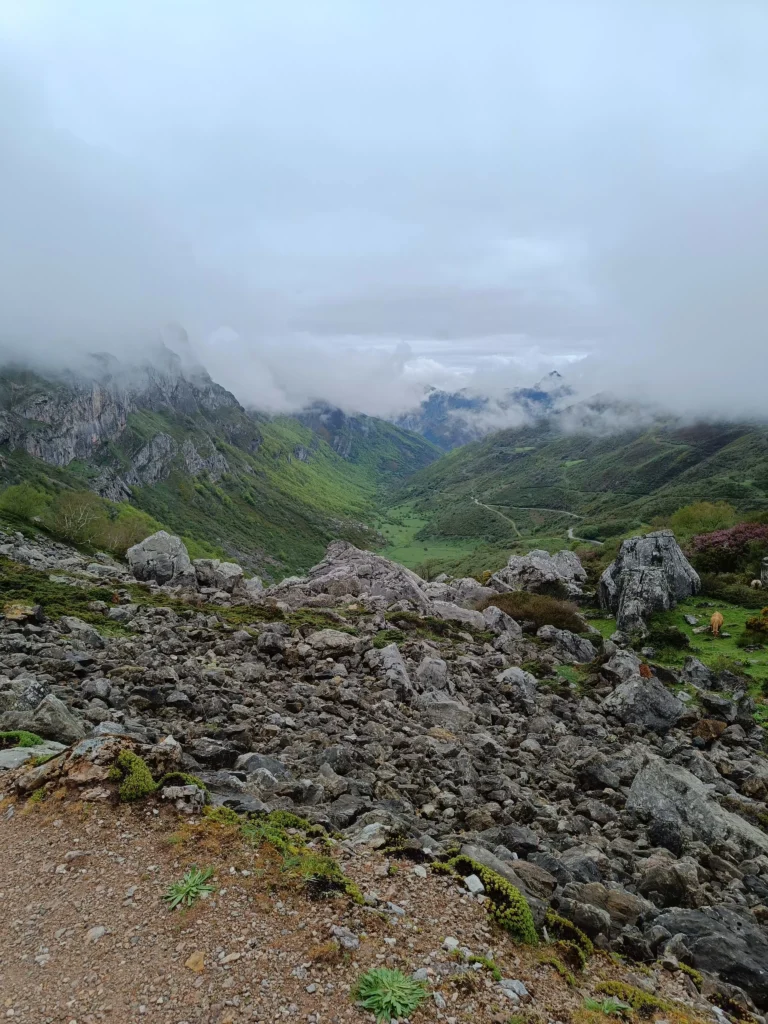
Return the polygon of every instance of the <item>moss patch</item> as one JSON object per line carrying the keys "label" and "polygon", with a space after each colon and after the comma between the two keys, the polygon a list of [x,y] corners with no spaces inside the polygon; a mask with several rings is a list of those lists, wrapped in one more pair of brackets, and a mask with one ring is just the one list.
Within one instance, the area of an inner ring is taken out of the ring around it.
{"label": "moss patch", "polygon": [[517,941],[523,944],[535,945],[539,942],[530,908],[525,898],[519,890],[496,872],[464,855],[460,854],[449,862],[454,871],[463,877],[475,874],[482,881],[487,896],[490,916]]}
{"label": "moss patch", "polygon": [[118,755],[110,772],[110,780],[119,783],[119,795],[122,802],[129,802],[144,798],[153,794],[158,788],[146,763],[141,757],[131,750],[123,749]]}
{"label": "moss patch", "polygon": [[29,748],[42,744],[46,741],[36,734],[23,730],[0,732],[0,749],[15,748],[13,747]]}

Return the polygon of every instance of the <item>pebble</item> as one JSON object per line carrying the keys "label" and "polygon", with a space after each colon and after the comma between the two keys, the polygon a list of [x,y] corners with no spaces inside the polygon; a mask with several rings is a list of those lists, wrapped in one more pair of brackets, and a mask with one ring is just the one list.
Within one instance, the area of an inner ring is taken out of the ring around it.
{"label": "pebble", "polygon": [[443,949],[451,952],[457,949],[460,944],[458,939],[454,937],[448,937],[444,938],[443,945]]}
{"label": "pebble", "polygon": [[86,941],[93,943],[98,942],[103,937],[106,932],[105,926],[94,926],[87,931],[86,936]]}

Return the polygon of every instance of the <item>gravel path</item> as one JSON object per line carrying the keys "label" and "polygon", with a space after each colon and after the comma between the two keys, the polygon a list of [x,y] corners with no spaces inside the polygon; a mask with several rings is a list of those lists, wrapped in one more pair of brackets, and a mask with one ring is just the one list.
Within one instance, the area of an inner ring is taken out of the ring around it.
{"label": "gravel path", "polygon": [[[3,1019],[34,1024],[83,1024],[150,1021],[159,1024],[229,1024],[242,1021],[364,1022],[373,1020],[353,1004],[349,991],[361,972],[373,966],[399,967],[408,972],[427,966],[431,974],[454,971],[456,963],[441,946],[449,934],[480,955],[494,954],[506,977],[521,978],[547,1014],[563,1021],[580,1000],[550,969],[538,964],[535,952],[515,947],[503,933],[492,931],[483,907],[449,879],[415,870],[411,862],[400,862],[395,875],[387,875],[388,862],[369,852],[345,860],[344,867],[366,893],[375,891],[383,906],[391,899],[404,911],[390,914],[357,907],[342,899],[309,901],[304,894],[289,890],[241,848],[213,854],[210,840],[173,845],[168,839],[180,825],[171,811],[63,803],[53,807],[0,808],[0,842],[4,864],[0,893],[0,995]],[[437,985],[444,1010],[431,997],[418,1012],[419,1021],[507,1020],[513,1008],[486,971],[472,971],[470,988],[445,979]],[[216,893],[189,911],[169,912],[162,901],[163,891],[192,862],[217,865]],[[359,948],[331,965],[320,961],[334,925],[348,928],[361,939]]]}

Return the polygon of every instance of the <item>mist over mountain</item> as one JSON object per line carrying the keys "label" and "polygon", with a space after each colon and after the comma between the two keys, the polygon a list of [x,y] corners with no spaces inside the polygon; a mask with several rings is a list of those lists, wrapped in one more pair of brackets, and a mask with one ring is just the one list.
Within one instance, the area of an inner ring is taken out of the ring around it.
{"label": "mist over mountain", "polygon": [[704,5],[688,0],[639,7],[553,0],[535,7],[484,0],[477,6],[421,4],[417,13],[397,1],[378,9],[332,1],[321,19],[305,0],[276,5],[234,4],[226,19],[211,5],[167,5],[41,1],[3,4],[0,91],[0,215],[0,337],[22,354],[69,365],[75,350],[124,352],[174,322],[183,324],[200,362],[247,407],[289,413],[320,401],[352,413],[396,417],[419,406],[425,386],[494,397],[535,382],[552,368],[565,372],[578,397],[608,392],[621,402],[654,403],[685,416],[758,416],[764,414],[768,139],[760,130],[768,77],[764,57],[768,12],[756,4]]}

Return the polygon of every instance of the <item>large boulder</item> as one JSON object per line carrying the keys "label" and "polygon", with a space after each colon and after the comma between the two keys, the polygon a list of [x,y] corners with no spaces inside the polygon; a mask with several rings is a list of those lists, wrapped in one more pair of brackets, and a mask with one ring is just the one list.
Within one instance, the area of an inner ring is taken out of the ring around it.
{"label": "large boulder", "polygon": [[159,531],[127,550],[128,563],[136,579],[145,582],[155,582],[160,585],[169,584],[176,586],[195,586],[197,581],[195,570],[183,541],[177,536],[171,535],[164,531]]}
{"label": "large boulder", "polygon": [[700,578],[684,555],[670,530],[663,530],[624,540],[617,557],[602,574],[599,585],[599,600],[604,609],[616,614],[617,626],[620,630],[644,630],[649,615],[656,611],[667,610],[675,606],[677,602],[697,593],[700,588]]}
{"label": "large boulder", "polygon": [[682,935],[695,968],[717,975],[729,984],[737,986],[747,993],[761,1011],[768,1009],[768,933],[745,911],[733,906],[713,906],[700,909],[673,908],[661,914],[654,922],[654,931],[671,936]]}
{"label": "large boulder", "polygon": [[385,605],[405,601],[427,615],[432,611],[431,602],[421,588],[422,580],[413,572],[372,552],[359,549],[345,541],[334,541],[328,546],[324,560],[309,570],[306,577],[292,577],[268,589],[265,596],[283,600],[296,607],[321,594],[335,597],[369,595],[382,598]]}
{"label": "large boulder", "polygon": [[625,724],[633,724],[654,732],[665,733],[677,723],[684,710],[684,705],[655,677],[647,678],[637,675],[622,682],[616,688],[602,703],[602,712],[613,715]]}
{"label": "large boulder", "polygon": [[654,822],[660,821],[677,823],[692,834],[693,838],[715,849],[725,844],[737,847],[744,858],[761,854],[768,855],[768,835],[739,816],[721,807],[712,796],[712,788],[687,770],[664,759],[649,754],[645,763],[633,781],[627,799],[626,808]]}
{"label": "large boulder", "polygon": [[546,551],[536,549],[525,555],[511,555],[506,566],[494,574],[488,582],[490,587],[499,592],[522,591],[560,596],[578,596],[582,594],[587,575],[577,555],[569,550],[561,550],[553,556]]}
{"label": "large boulder", "polygon": [[18,730],[26,730],[47,739],[54,740],[64,744],[71,744],[83,739],[86,734],[86,729],[82,719],[64,704],[59,698],[49,693],[42,700],[34,710],[11,710],[0,716],[0,729],[9,731]]}

